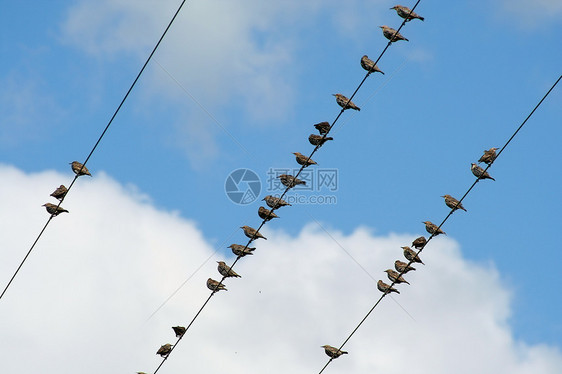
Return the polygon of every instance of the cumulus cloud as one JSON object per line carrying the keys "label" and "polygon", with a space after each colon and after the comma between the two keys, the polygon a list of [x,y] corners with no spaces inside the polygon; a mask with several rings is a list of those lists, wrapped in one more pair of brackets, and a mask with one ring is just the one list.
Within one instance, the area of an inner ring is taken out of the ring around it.
{"label": "cumulus cloud", "polygon": [[[1,302],[0,318],[3,322],[0,354],[5,372],[80,373],[153,371],[160,361],[155,352],[161,344],[175,341],[170,326],[188,323],[209,294],[204,283],[209,276],[219,278],[214,260],[233,259],[221,250],[210,262],[205,262],[216,250],[206,241],[196,223],[171,212],[155,209],[149,198],[132,187],[120,185],[108,176],[98,172],[93,179],[80,179],[63,204],[71,213],[57,216]],[[263,230],[269,240],[259,242],[254,256],[241,259],[235,269],[243,278],[226,281],[229,291],[216,294],[165,365],[162,372],[190,371],[243,373],[250,372],[316,372],[328,361],[319,345],[341,343],[380,295],[372,278],[383,278],[384,272],[401,254],[399,247],[412,240],[412,234],[374,235],[368,228],[358,228],[349,235],[332,231],[333,240],[315,225],[306,226],[296,238],[271,225]],[[557,373],[562,363],[562,355],[557,347],[527,344],[514,338],[509,323],[512,295],[493,264],[475,264],[463,258],[459,245],[450,238],[436,238],[422,255],[426,265],[406,277],[413,285],[400,287],[401,294],[385,299],[345,347],[351,353],[333,362],[327,372],[444,373]],[[30,175],[5,165],[0,166],[1,190],[6,199],[0,220],[3,230],[3,260],[0,264],[1,281],[4,285],[48,216],[40,206],[54,187],[72,177],[49,171]],[[202,263],[202,268],[152,319],[147,317]],[[343,246],[366,271],[361,270],[338,246]],[[244,242],[242,234],[232,241]]]}

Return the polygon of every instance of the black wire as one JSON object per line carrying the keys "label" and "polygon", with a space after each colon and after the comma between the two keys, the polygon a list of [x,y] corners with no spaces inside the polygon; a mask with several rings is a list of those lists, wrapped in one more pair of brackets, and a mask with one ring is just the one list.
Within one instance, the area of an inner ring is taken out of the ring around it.
{"label": "black wire", "polygon": [[[562,78],[562,74],[552,86],[521,124],[504,145],[496,156],[484,170],[480,177],[476,179],[451,211],[450,211],[437,228],[429,237],[424,245],[420,248],[416,254],[416,258],[421,253],[433,237],[437,236],[436,233],[460,205],[466,196],[468,195],[484,174],[492,165],[529,119],[559,82]],[[348,336],[338,349],[342,349],[373,311],[387,294],[390,294],[390,289],[398,282],[394,281],[390,284],[389,290],[384,292],[365,316]],[[318,374],[321,374],[333,360],[331,357]],[[398,278],[404,274],[407,267],[414,262],[410,260],[404,270],[399,273]]]}
{"label": "black wire", "polygon": [[[69,186],[66,193],[59,202],[57,208],[60,206],[70,191],[80,173],[83,169],[96,149],[123,105],[147,66],[169,29],[187,0],[183,0],[152,51],[139,72],[123,98],[98,139],[88,155],[79,171]],[[0,296],[1,299],[9,287],[42,235],[54,216],[55,215],[51,215],[28,251],[26,255],[16,270]]]}

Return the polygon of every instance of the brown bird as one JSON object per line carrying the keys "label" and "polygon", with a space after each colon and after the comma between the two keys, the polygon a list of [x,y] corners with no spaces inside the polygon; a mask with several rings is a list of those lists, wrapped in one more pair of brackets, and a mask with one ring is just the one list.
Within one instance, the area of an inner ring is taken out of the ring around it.
{"label": "brown bird", "polygon": [[426,245],[427,241],[425,237],[421,236],[417,238],[412,242],[412,246],[417,249],[421,249],[422,248]]}
{"label": "brown bird", "polygon": [[391,42],[395,42],[399,40],[402,40],[409,41],[409,40],[399,33],[396,30],[385,25],[381,26],[378,26],[383,30],[383,35]]}
{"label": "brown bird", "polygon": [[318,130],[321,135],[327,134],[329,132],[330,128],[330,123],[328,122],[321,122],[314,125],[314,127]]}
{"label": "brown bird", "polygon": [[83,175],[87,175],[92,176],[88,169],[84,165],[77,161],[74,161],[70,163],[73,172],[79,176]]}
{"label": "brown bird", "polygon": [[184,335],[186,331],[186,328],[182,326],[174,326],[172,328],[175,333],[176,337],[178,337],[178,338]]}
{"label": "brown bird", "polygon": [[262,206],[260,206],[258,210],[258,213],[259,217],[267,221],[269,221],[274,218],[279,218],[275,213],[266,208]]}
{"label": "brown bird", "polygon": [[491,177],[488,173],[489,172],[485,172],[484,169],[474,163],[471,163],[471,170],[474,176],[475,175],[477,178],[482,179],[490,179],[495,181],[495,179]]}
{"label": "brown bird", "polygon": [[371,59],[369,59],[367,55],[363,55],[361,59],[361,65],[364,70],[371,72],[379,72],[383,74],[384,76],[384,72],[378,68],[375,64]]}
{"label": "brown bird", "polygon": [[413,19],[419,19],[424,22],[424,17],[422,17],[417,14],[407,7],[399,5],[395,5],[395,6],[389,9],[395,9],[397,13],[401,18],[406,19],[406,23],[412,20]]}
{"label": "brown bird", "polygon": [[256,248],[246,247],[242,245],[236,244],[232,244],[227,248],[231,248],[232,252],[237,256],[243,257],[247,255],[253,255],[253,250],[254,252]]}
{"label": "brown bird", "polygon": [[410,247],[406,246],[402,246],[404,247],[400,247],[404,250],[404,257],[409,261],[424,264],[415,251],[413,251]]}
{"label": "brown bird", "polygon": [[147,374],[144,372],[136,372],[136,374]]}
{"label": "brown bird", "polygon": [[321,147],[326,141],[333,140],[333,137],[327,137],[323,138],[321,135],[311,134],[308,139],[310,143],[311,144],[315,146],[319,146]]}
{"label": "brown bird", "polygon": [[353,109],[359,111],[361,109],[357,106],[346,97],[344,95],[338,94],[334,94],[332,95],[336,97],[337,104],[345,110],[348,109]]}
{"label": "brown bird", "polygon": [[68,190],[64,185],[60,185],[60,187],[59,187],[51,194],[49,195],[59,200],[62,200],[65,196],[68,191]]}
{"label": "brown bird", "polygon": [[290,206],[292,205],[283,200],[277,197],[275,197],[271,195],[267,195],[264,199],[261,199],[271,208],[277,209],[284,206]]}
{"label": "brown bird", "polygon": [[479,163],[483,162],[489,165],[496,159],[497,155],[496,154],[496,150],[500,148],[497,148],[493,147],[488,150],[484,150],[484,153],[478,161]]}
{"label": "brown bird", "polygon": [[334,359],[339,357],[343,354],[348,354],[348,352],[338,349],[329,345],[323,345],[322,348],[324,348],[326,354],[330,357]]}
{"label": "brown bird", "polygon": [[433,235],[436,236],[440,234],[442,234],[446,235],[446,233],[442,230],[436,226],[436,225],[429,221],[423,221],[422,223],[426,224],[425,225],[426,231],[431,234],[435,234]]}
{"label": "brown bird", "polygon": [[172,349],[172,345],[170,344],[163,344],[158,350],[156,354],[160,355],[162,357],[167,357],[170,353]]}
{"label": "brown bird", "polygon": [[213,278],[208,278],[207,283],[207,288],[213,291],[213,292],[217,292],[221,290],[223,290],[227,291],[225,285],[217,281],[212,279]]}
{"label": "brown bird", "polygon": [[400,294],[400,292],[396,289],[385,283],[381,280],[378,280],[377,285],[378,290],[384,293],[390,293],[394,292]]}
{"label": "brown bird", "polygon": [[253,240],[260,238],[267,240],[264,236],[255,229],[251,227],[247,226],[243,226],[239,228],[242,228],[243,230],[245,235],[249,238]]}
{"label": "brown bird", "polygon": [[467,211],[458,200],[449,195],[445,194],[447,195],[440,196],[445,198],[445,204],[450,208],[454,210],[461,209],[465,211]]}
{"label": "brown bird", "polygon": [[409,265],[406,263],[399,260],[396,260],[395,263],[395,268],[399,273],[403,273],[405,274],[412,270],[415,271],[416,269],[410,265]]}
{"label": "brown bird", "polygon": [[47,203],[41,206],[43,206],[46,208],[47,212],[54,216],[56,216],[60,214],[61,213],[66,212],[68,213],[69,211],[63,208],[51,203]]}
{"label": "brown bird", "polygon": [[316,165],[317,163],[308,157],[298,152],[294,152],[292,153],[296,156],[296,160],[298,164],[303,165],[306,167],[310,166],[311,165]]}
{"label": "brown bird", "polygon": [[218,270],[221,275],[225,277],[242,277],[230,268],[225,262],[221,261],[217,261],[218,265]]}
{"label": "brown bird", "polygon": [[384,271],[386,272],[389,279],[390,280],[393,282],[398,283],[402,283],[411,284],[408,282],[401,276],[395,271],[391,269],[388,269]]}
{"label": "brown bird", "polygon": [[283,174],[279,176],[281,183],[287,187],[292,188],[300,184],[306,185],[306,182],[294,177],[294,176]]}

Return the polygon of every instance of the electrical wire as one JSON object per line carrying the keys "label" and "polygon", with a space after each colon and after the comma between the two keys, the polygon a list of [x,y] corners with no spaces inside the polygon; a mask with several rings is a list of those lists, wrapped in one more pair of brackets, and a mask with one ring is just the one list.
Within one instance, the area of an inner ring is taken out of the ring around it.
{"label": "electrical wire", "polygon": [[[123,105],[147,66],[153,56],[187,0],[183,0],[171,20],[168,24],[158,41],[131,85],[107,124],[83,163],[79,171],[75,176],[68,188],[66,194],[62,197],[57,206],[58,209],[70,191],[80,173],[87,163],[105,135]],[[1,300],[21,268],[33,250],[35,246],[41,237],[54,216],[56,215],[52,214],[47,221],[43,228],[38,235],[25,256],[0,295],[0,300]]]}
{"label": "electrical wire", "polygon": [[[562,74],[560,76],[529,114],[507,141],[497,154],[495,158],[490,162],[479,177],[475,180],[462,197],[437,227],[434,232],[428,238],[426,242],[416,253],[416,257],[420,254],[430,241],[434,237],[438,235],[437,233],[440,229],[475,186],[482,178],[481,176],[488,170],[517,134],[527,122],[547,97],[560,81],[562,78]],[[379,304],[385,296],[390,294],[390,289],[398,282],[394,281],[390,284],[389,290],[388,290],[383,293],[363,318],[352,331],[340,346],[341,347],[337,348],[341,350],[370,315]],[[335,358],[330,358],[318,374],[321,374],[332,361]],[[399,273],[398,278],[405,274],[405,269]],[[405,268],[406,268],[414,262],[411,259]]]}

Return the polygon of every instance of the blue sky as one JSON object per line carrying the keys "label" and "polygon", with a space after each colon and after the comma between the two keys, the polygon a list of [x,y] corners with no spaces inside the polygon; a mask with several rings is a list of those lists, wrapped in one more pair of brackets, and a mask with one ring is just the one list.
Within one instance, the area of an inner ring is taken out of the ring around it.
{"label": "blue sky", "polygon": [[[378,25],[399,26],[401,20],[389,9],[394,2],[353,0],[345,5],[334,1],[287,2],[267,5],[256,1],[226,4],[216,1],[187,4],[87,166],[95,176],[102,175],[142,196],[158,210],[172,212],[195,226],[210,247],[232,242],[246,243],[238,228],[242,225],[258,226],[257,203],[242,206],[231,203],[224,191],[224,182],[232,170],[249,167],[266,183],[268,168],[296,168],[292,152],[310,153],[312,146],[306,141],[314,123],[333,120],[340,111],[331,93],[351,94],[365,74],[358,63],[364,53],[375,59],[386,44]],[[267,225],[263,232],[296,237],[316,222],[335,235],[351,235],[361,227],[376,236],[426,234],[421,221],[439,222],[449,213],[440,195],[461,196],[474,180],[469,163],[476,162],[485,148],[501,147],[561,73],[562,5],[553,0],[535,2],[492,0],[447,5],[423,0],[416,10],[427,20],[410,22],[400,31],[411,41],[394,43],[377,65],[387,74],[372,74],[354,99],[361,112],[345,112],[333,130],[334,141],[324,146],[313,158],[323,168],[338,170],[337,204],[301,204],[278,211],[281,218]],[[176,8],[177,1],[78,1],[73,2],[11,3],[0,12],[2,32],[0,71],[0,162],[30,175],[52,171],[65,174],[64,185],[71,181],[68,161],[84,160]],[[496,181],[481,181],[463,203],[469,212],[456,212],[443,228],[460,246],[464,260],[496,268],[502,283],[512,294],[511,314],[507,320],[515,337],[531,344],[562,346],[561,300],[558,296],[562,276],[548,265],[557,259],[562,202],[560,198],[562,153],[558,143],[561,136],[562,92],[558,86],[489,171]],[[39,230],[40,223],[20,236],[20,258]],[[75,215],[75,198],[70,194],[64,205]],[[383,265],[362,264],[375,274]],[[80,179],[74,189],[93,182]],[[34,214],[47,218],[39,206]],[[28,220],[17,212],[8,216]],[[28,197],[17,195],[23,205]],[[221,246],[224,257],[232,256]],[[32,272],[20,276],[33,279]]]}

